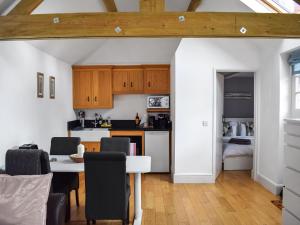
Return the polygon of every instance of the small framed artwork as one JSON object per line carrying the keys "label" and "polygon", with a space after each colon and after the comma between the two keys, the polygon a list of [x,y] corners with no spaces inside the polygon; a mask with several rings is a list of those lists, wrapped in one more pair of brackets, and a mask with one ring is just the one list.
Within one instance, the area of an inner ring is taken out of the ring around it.
{"label": "small framed artwork", "polygon": [[51,76],[49,78],[49,93],[50,99],[55,99],[55,77]]}
{"label": "small framed artwork", "polygon": [[39,98],[43,98],[44,96],[44,75],[43,73],[39,73],[38,71],[37,76],[37,97]]}

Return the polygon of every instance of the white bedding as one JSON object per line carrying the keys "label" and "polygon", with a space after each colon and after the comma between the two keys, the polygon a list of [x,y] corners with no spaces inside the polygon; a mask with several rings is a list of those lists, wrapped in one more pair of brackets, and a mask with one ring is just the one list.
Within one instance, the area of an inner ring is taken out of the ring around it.
{"label": "white bedding", "polygon": [[223,146],[223,159],[230,157],[243,156],[253,156],[253,150],[254,146],[252,145],[243,145],[228,143],[224,143]]}

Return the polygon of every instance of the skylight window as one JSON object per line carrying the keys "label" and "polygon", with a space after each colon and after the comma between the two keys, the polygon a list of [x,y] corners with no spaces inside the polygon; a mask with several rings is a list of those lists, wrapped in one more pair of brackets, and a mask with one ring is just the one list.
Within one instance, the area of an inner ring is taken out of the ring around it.
{"label": "skylight window", "polygon": [[261,0],[270,6],[273,7],[279,11],[285,13],[300,13],[300,5],[294,0]]}

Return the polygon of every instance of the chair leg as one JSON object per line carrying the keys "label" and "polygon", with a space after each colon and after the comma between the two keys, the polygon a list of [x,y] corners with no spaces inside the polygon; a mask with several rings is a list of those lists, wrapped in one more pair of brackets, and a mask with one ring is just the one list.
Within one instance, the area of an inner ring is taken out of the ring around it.
{"label": "chair leg", "polygon": [[92,223],[95,224],[96,224],[96,220],[92,220]]}
{"label": "chair leg", "polygon": [[67,197],[66,212],[65,222],[69,222],[70,220],[71,214],[70,216],[71,212],[71,205],[70,196],[70,192],[68,192]]}
{"label": "chair leg", "polygon": [[128,205],[127,216],[127,220],[126,221],[128,225],[130,222],[130,204],[128,201]]}
{"label": "chair leg", "polygon": [[124,220],[122,220],[122,225],[127,225],[127,223],[126,219]]}
{"label": "chair leg", "polygon": [[75,190],[76,200],[76,204],[78,208],[79,206],[79,196],[78,189]]}
{"label": "chair leg", "polygon": [[87,220],[87,225],[90,225],[90,220]]}

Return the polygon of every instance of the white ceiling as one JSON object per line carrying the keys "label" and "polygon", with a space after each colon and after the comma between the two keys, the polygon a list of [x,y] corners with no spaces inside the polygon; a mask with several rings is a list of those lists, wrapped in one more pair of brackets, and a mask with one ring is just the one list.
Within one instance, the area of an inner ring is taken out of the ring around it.
{"label": "white ceiling", "polygon": [[86,58],[91,54],[102,46],[108,40],[104,39],[70,39],[68,40],[61,39],[57,40],[40,40],[28,41],[26,42],[42,51],[47,53],[57,58],[70,64],[74,64]]}

